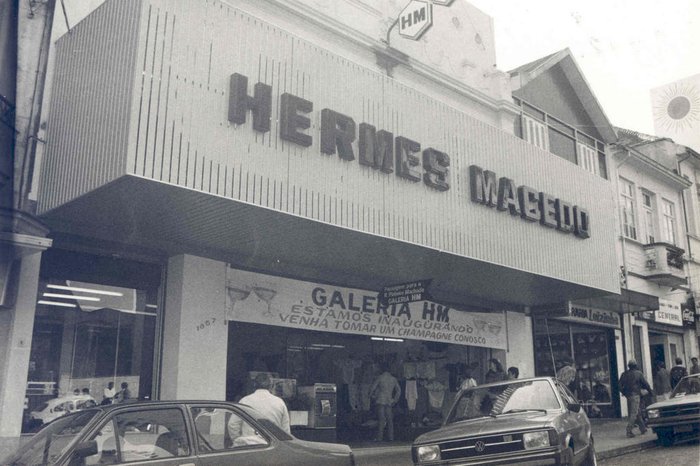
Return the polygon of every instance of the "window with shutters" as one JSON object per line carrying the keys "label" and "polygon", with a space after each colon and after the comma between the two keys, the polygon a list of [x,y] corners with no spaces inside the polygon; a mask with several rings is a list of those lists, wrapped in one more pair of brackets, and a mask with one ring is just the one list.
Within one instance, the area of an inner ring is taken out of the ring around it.
{"label": "window with shutters", "polygon": [[655,226],[656,217],[653,194],[643,189],[642,194],[642,205],[644,221],[646,240],[646,244],[654,243],[656,239]]}
{"label": "window with shutters", "polygon": [[635,211],[634,185],[630,181],[620,178],[620,203],[622,227],[623,234],[628,238],[635,240],[637,239],[637,231]]}
{"label": "window with shutters", "polygon": [[664,199],[661,201],[662,207],[662,216],[661,220],[663,240],[664,241],[671,244],[676,244],[675,208],[674,203]]}
{"label": "window with shutters", "polygon": [[588,171],[596,175],[600,175],[600,170],[598,160],[598,155],[596,149],[580,142],[577,143],[578,160],[578,164]]}

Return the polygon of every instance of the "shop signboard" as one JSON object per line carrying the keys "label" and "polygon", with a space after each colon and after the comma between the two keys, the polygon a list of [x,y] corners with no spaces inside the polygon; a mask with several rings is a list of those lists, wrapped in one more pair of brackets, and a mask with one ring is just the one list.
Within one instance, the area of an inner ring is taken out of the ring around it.
{"label": "shop signboard", "polygon": [[398,20],[399,34],[407,39],[418,40],[432,25],[432,4],[424,1],[413,0],[400,12]]}
{"label": "shop signboard", "polygon": [[399,339],[412,339],[500,349],[507,349],[505,313],[466,312],[430,301],[406,302],[388,305],[380,304],[377,292],[315,283],[237,270],[229,268],[227,278],[227,295],[226,320],[301,329]]}
{"label": "shop signboard", "polygon": [[683,318],[680,304],[673,301],[659,298],[659,309],[654,314],[654,318],[655,322],[676,326],[683,326]]}
{"label": "shop signboard", "polygon": [[430,300],[431,296],[427,291],[432,279],[425,279],[412,282],[394,285],[383,288],[378,297],[380,303],[384,305],[388,305],[422,301]]}
{"label": "shop signboard", "polygon": [[598,309],[569,302],[568,307],[569,311],[567,317],[562,317],[559,319],[574,322],[579,322],[615,328],[620,328],[621,324],[620,315],[616,312]]}

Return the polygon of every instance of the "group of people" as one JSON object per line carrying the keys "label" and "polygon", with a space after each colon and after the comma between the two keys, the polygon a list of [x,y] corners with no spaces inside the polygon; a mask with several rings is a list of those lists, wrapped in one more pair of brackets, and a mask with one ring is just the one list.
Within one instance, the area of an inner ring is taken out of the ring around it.
{"label": "group of people", "polygon": [[127,382],[121,382],[121,390],[116,391],[114,382],[109,382],[104,389],[103,393],[103,397],[101,405],[107,405],[115,403],[120,403],[127,402],[133,399]]}
{"label": "group of people", "polygon": [[642,434],[646,433],[647,429],[643,415],[643,409],[642,404],[643,400],[655,397],[660,400],[668,399],[672,391],[684,377],[690,374],[700,374],[700,367],[697,356],[690,359],[692,364],[689,372],[683,365],[682,358],[676,357],[674,366],[669,372],[662,361],[657,364],[657,369],[654,375],[654,385],[656,389],[656,394],[652,389],[634,360],[629,360],[627,365],[628,369],[621,375],[619,382],[619,388],[622,395],[627,399],[628,421],[626,428],[626,435],[631,438],[635,436],[633,430],[636,426]]}

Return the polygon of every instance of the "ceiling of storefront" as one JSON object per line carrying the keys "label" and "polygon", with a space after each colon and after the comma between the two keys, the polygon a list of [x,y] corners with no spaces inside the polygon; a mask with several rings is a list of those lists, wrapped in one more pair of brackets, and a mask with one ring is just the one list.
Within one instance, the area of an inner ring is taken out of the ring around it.
{"label": "ceiling of storefront", "polygon": [[436,301],[453,305],[495,307],[510,305],[540,305],[605,295],[604,291],[415,245],[326,224],[216,196],[127,175],[44,215],[54,234],[82,238],[95,243],[108,242],[126,251],[153,250],[166,256],[187,253],[229,262],[235,267],[370,290],[379,290],[384,286],[428,278],[434,279],[430,290]]}

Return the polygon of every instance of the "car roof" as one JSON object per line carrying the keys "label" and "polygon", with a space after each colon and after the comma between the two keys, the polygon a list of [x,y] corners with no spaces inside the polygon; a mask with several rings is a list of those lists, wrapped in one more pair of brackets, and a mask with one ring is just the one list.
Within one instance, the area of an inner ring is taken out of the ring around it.
{"label": "car roof", "polygon": [[158,407],[170,405],[197,404],[221,404],[232,405],[244,409],[248,407],[235,402],[220,400],[140,400],[138,401],[117,403],[98,406],[97,408],[106,411],[111,411],[127,407]]}
{"label": "car roof", "polygon": [[510,379],[478,385],[471,388],[478,388],[495,386],[508,384],[525,382],[540,381],[546,380],[547,381],[554,382],[555,378],[551,376],[539,376],[537,377]]}

